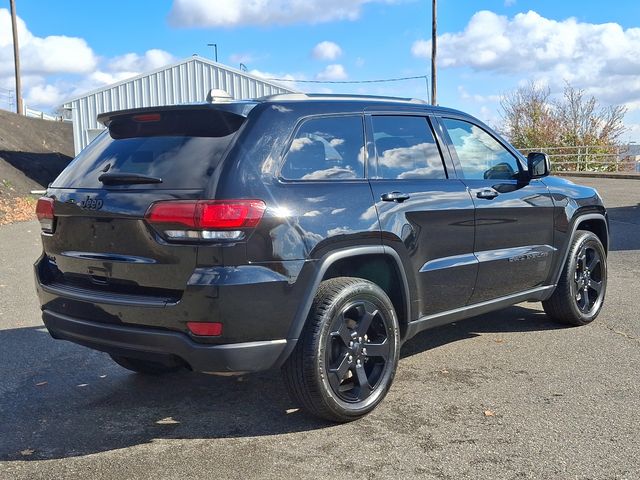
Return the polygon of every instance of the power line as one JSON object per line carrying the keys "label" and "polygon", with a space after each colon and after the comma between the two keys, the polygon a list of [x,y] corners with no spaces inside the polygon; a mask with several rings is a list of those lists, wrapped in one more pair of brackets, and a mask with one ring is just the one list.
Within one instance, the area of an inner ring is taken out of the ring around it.
{"label": "power line", "polygon": [[420,75],[418,76],[400,77],[396,78],[365,80],[344,80],[340,81],[318,80],[308,80],[285,78],[267,78],[265,80],[285,82],[307,83],[322,84],[356,84],[379,83],[395,82],[418,79],[424,79],[428,81],[428,75]]}

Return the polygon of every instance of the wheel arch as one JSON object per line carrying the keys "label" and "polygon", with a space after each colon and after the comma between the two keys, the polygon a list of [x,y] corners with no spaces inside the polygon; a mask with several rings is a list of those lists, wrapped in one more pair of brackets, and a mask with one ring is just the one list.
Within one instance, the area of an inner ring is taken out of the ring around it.
{"label": "wheel arch", "polygon": [[568,256],[572,240],[575,236],[578,230],[586,230],[595,234],[602,242],[606,252],[608,253],[609,243],[609,235],[608,220],[605,212],[595,212],[592,211],[583,213],[578,212],[575,214],[571,223],[571,234],[568,236],[562,257],[562,261],[557,266],[553,276],[553,285],[557,285]]}
{"label": "wheel arch", "polygon": [[598,216],[590,215],[580,216],[576,221],[577,225],[575,230],[573,233],[578,230],[583,230],[592,232],[599,238],[603,245],[606,253],[609,251],[609,242],[608,223],[606,217],[603,215]]}
{"label": "wheel arch", "polygon": [[[296,312],[287,336],[287,347],[279,359],[278,364],[283,364],[290,354],[302,332],[308,316],[314,297],[321,282],[326,279],[341,276],[357,276],[374,282],[388,294],[396,310],[401,330],[401,339],[406,330],[411,314],[411,293],[408,279],[400,257],[395,250],[381,245],[373,246],[353,247],[339,250],[329,253],[316,262],[314,273]],[[394,274],[389,282],[382,281],[385,272]]]}

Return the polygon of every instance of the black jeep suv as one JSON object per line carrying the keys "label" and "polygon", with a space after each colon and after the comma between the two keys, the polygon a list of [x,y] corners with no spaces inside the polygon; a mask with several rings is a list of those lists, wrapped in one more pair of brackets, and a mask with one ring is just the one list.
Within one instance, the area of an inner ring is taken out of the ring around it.
{"label": "black jeep suv", "polygon": [[464,113],[407,99],[293,94],[258,99],[119,111],[98,117],[107,128],[53,182],[37,206],[45,252],[34,266],[44,322],[52,336],[107,352],[120,365],[136,372],[156,374],[183,368],[217,374],[237,374],[281,367],[288,390],[298,404],[320,417],[346,422],[368,413],[382,400],[394,379],[401,343],[425,329],[526,301],[541,301],[550,318],[573,325],[586,325],[599,314],[605,293],[609,220],[598,192],[549,175],[549,160],[543,153],[530,154],[527,159],[480,121]]}

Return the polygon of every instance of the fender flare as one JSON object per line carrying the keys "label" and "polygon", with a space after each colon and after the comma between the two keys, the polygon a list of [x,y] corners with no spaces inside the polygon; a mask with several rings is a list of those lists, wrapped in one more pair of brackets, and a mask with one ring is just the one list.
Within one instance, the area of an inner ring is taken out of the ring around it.
{"label": "fender flare", "polygon": [[392,259],[395,263],[403,283],[402,288],[402,294],[407,316],[411,316],[411,298],[407,276],[399,254],[392,248],[382,245],[374,245],[370,246],[351,247],[330,252],[314,263],[315,271],[311,282],[299,304],[287,335],[287,346],[278,359],[276,366],[281,366],[289,356],[295,347],[304,327],[316,293],[321,282],[328,269],[335,263],[342,259],[366,255],[383,255]]}
{"label": "fender flare", "polygon": [[610,245],[609,230],[609,225],[606,217],[604,213],[587,213],[583,214],[577,213],[572,219],[572,224],[571,235],[568,236],[568,240],[562,256],[562,262],[560,262],[556,272],[554,273],[552,278],[553,280],[552,285],[557,286],[561,275],[568,257],[571,244],[581,222],[588,220],[599,220],[604,222],[607,240],[607,245]]}

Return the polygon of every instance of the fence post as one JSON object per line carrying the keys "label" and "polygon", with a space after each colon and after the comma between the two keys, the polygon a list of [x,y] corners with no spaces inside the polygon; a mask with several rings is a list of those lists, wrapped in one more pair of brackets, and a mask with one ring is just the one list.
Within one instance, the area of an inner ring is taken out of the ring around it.
{"label": "fence post", "polygon": [[585,171],[589,171],[589,146],[586,146],[585,153]]}
{"label": "fence post", "polygon": [[576,171],[581,171],[582,165],[582,148],[579,146],[577,146],[576,165]]}

